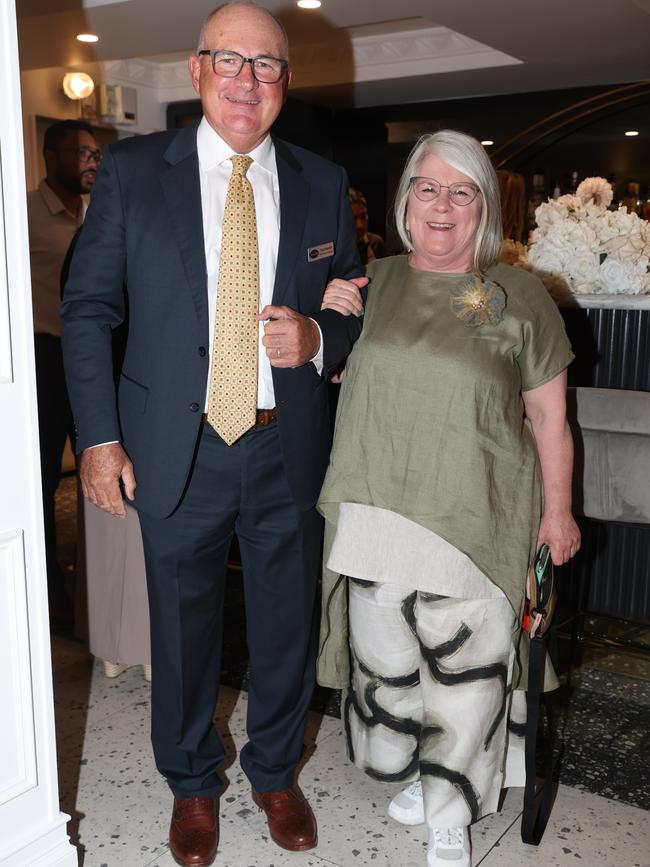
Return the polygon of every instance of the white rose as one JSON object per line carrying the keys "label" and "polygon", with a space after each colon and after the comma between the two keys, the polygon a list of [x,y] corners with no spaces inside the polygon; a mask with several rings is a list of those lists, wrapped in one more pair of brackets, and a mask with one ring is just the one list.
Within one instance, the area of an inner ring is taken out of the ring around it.
{"label": "white rose", "polygon": [[636,213],[628,213],[626,206],[622,206],[615,212],[613,212],[614,222],[618,230],[618,234],[630,234],[636,229],[636,223],[639,219]]}
{"label": "white rose", "polygon": [[592,293],[599,280],[600,262],[599,255],[589,251],[578,251],[570,260],[568,264],[568,272],[573,284],[574,291],[578,293]]}
{"label": "white rose", "polygon": [[600,243],[602,244],[619,235],[619,227],[616,221],[615,215],[608,211],[603,214],[591,225]]}
{"label": "white rose", "polygon": [[606,260],[601,264],[599,277],[600,291],[606,294],[639,294],[645,291],[647,274],[647,261],[645,257],[636,264],[629,260],[620,261],[609,255]]}
{"label": "white rose", "polygon": [[566,258],[561,250],[544,242],[540,242],[530,246],[528,253],[528,260],[531,266],[536,270],[547,273],[553,273],[560,274],[566,271]]}
{"label": "white rose", "polygon": [[574,255],[578,252],[583,251],[596,251],[599,246],[595,232],[590,226],[583,222],[581,223],[568,221],[561,224],[555,225],[549,233],[549,239],[552,237],[554,244],[560,247],[567,252],[567,254]]}
{"label": "white rose", "polygon": [[551,200],[538,206],[535,212],[535,220],[538,227],[545,229],[557,222],[567,218],[568,212],[567,207],[558,206],[556,200]]}

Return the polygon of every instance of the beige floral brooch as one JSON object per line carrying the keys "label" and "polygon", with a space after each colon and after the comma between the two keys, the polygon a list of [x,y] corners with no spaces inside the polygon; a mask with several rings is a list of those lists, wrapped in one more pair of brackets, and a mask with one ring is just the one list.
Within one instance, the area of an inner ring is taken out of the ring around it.
{"label": "beige floral brooch", "polygon": [[453,313],[468,327],[477,327],[487,324],[496,325],[502,321],[506,302],[506,295],[502,288],[496,283],[487,279],[483,280],[478,276],[474,276],[452,290],[450,300],[450,307]]}

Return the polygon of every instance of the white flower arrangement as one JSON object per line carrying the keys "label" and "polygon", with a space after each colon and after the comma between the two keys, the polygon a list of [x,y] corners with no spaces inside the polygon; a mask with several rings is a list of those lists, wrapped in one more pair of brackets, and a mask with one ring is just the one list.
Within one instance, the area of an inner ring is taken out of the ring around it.
{"label": "white flower arrangement", "polygon": [[596,177],[584,179],[574,195],[565,195],[540,205],[535,212],[537,227],[531,233],[527,251],[518,250],[516,264],[537,273],[554,296],[565,297],[569,294],[650,294],[650,223],[621,207],[615,211],[607,210],[613,198],[612,186],[604,179]]}

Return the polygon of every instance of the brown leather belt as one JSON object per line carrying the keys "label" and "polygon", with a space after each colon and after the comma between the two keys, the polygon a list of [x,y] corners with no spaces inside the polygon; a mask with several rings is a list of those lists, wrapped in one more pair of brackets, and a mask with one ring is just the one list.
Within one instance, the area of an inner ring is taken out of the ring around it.
{"label": "brown leather belt", "polygon": [[[252,429],[265,427],[276,420],[278,416],[277,407],[274,407],[270,409],[257,409],[256,414],[256,422]],[[208,423],[207,414],[203,413],[202,418],[204,422]]]}

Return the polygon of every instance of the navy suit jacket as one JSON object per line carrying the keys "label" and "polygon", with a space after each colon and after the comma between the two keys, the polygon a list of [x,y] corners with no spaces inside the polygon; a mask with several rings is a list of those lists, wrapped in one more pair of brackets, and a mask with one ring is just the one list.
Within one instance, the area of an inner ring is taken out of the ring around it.
{"label": "navy suit jacket", "polygon": [[[72,262],[61,311],[66,377],[77,430],[77,450],[112,440],[121,440],[133,463],[137,482],[136,506],[157,517],[169,516],[180,500],[190,472],[198,440],[207,387],[209,328],[203,227],[195,127],[124,140],[107,147]],[[325,372],[319,377],[312,362],[295,369],[272,368],[283,462],[294,499],[300,509],[312,508],[317,499],[327,465],[330,441],[326,377],[348,354],[362,327],[358,318],[319,309],[325,287],[331,278],[361,275],[344,170],[309,152],[274,138],[280,190],[281,224],[273,303],[288,306],[315,319],[323,330]],[[127,345],[116,399],[111,356],[111,332],[125,317],[124,285],[128,294],[129,316]],[[333,241],[334,256],[309,262],[308,248]]]}

